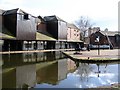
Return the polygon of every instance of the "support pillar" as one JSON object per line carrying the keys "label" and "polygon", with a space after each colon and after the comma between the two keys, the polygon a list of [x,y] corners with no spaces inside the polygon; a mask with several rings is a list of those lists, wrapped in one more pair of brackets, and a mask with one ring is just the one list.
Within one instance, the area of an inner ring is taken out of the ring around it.
{"label": "support pillar", "polygon": [[62,47],[62,42],[60,42],[60,50]]}
{"label": "support pillar", "polygon": [[37,50],[38,46],[37,48],[38,44],[37,46],[37,42],[36,40],[34,44],[34,49]]}

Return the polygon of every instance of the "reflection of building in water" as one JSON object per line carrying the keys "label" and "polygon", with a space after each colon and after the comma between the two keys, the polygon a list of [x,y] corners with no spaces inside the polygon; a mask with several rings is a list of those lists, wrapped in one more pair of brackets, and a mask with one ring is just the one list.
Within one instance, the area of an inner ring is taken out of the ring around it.
{"label": "reflection of building in water", "polygon": [[0,56],[0,90],[2,89],[2,64],[3,66],[2,56]]}
{"label": "reflection of building in water", "polygon": [[69,72],[74,72],[77,68],[76,64],[75,63],[75,62],[70,59],[68,59],[67,63],[67,67]]}
{"label": "reflection of building in water", "polygon": [[23,61],[24,57],[23,59],[23,54],[3,54],[2,57],[3,64],[2,67],[5,68],[9,68],[17,66],[25,64],[24,63]]}
{"label": "reflection of building in water", "polygon": [[37,53],[24,53],[23,56],[23,61],[26,62],[37,62],[50,61],[56,60],[60,58],[64,58],[65,56],[60,52],[41,52]]}
{"label": "reflection of building in water", "polygon": [[46,61],[54,61],[55,59],[55,52],[45,52],[44,54],[46,57]]}
{"label": "reflection of building in water", "polygon": [[25,86],[26,85],[30,87],[34,87],[34,86],[36,82],[36,65],[25,65],[27,66],[22,66],[15,68],[3,69],[2,80],[2,88],[21,88]]}
{"label": "reflection of building in water", "polygon": [[[58,71],[57,63],[58,62],[54,63],[47,64],[47,67],[46,64],[42,65],[43,64],[37,64],[37,68],[38,70],[36,72],[37,83],[43,83],[56,84],[58,80],[57,77],[58,79],[57,75],[58,77],[57,69]],[[39,70],[38,68],[39,66]]]}
{"label": "reflection of building in water", "polygon": [[38,57],[34,57],[36,56],[33,52],[32,54],[30,53],[27,53],[23,54],[23,61],[26,62],[35,62],[37,58]]}
{"label": "reflection of building in water", "polygon": [[[76,69],[73,61],[69,60],[60,52],[47,52],[45,53],[31,53],[17,54],[3,55],[3,59],[2,57],[3,62],[2,69],[3,69],[2,78],[3,79],[2,82],[3,83],[2,87],[5,88],[21,88],[25,86],[34,87],[35,83],[35,82],[39,83],[43,83],[56,84],[61,80],[65,79],[67,77],[67,73],[68,73],[75,70]],[[36,80],[37,78],[37,81]]]}
{"label": "reflection of building in water", "polygon": [[48,61],[46,62],[58,60],[61,58],[64,58],[65,56],[61,54],[63,53],[59,52],[41,52],[39,53],[27,53],[13,54],[8,54],[2,55],[2,61],[1,59],[4,68],[13,67],[23,65],[36,63],[40,62],[44,62]]}
{"label": "reflection of building in water", "polygon": [[53,63],[49,63],[46,67],[46,63],[43,67],[41,64],[37,64],[37,68],[38,66],[39,68],[37,71],[37,83],[43,83],[56,84],[61,80],[66,78],[67,74],[67,60],[66,59],[62,59],[61,61],[61,59],[58,61]]}
{"label": "reflection of building in water", "polygon": [[[0,65],[0,90],[2,89],[2,65]],[[1,61],[2,61],[2,60],[1,59]]]}
{"label": "reflection of building in water", "polygon": [[67,71],[68,73],[67,66],[67,60],[65,59],[61,59],[63,60],[59,60],[58,63],[58,80],[62,80],[66,78],[67,76]]}
{"label": "reflection of building in water", "polygon": [[56,59],[65,58],[65,56],[66,55],[62,54],[62,52],[55,52],[55,57]]}
{"label": "reflection of building in water", "polygon": [[64,79],[67,78],[67,74],[70,72],[74,71],[76,68],[75,63],[72,61],[65,59],[60,59],[59,61],[51,63],[49,63],[46,65],[47,64],[41,65],[43,64],[37,64],[36,69],[37,67],[36,75],[37,79],[37,83],[41,84],[42,83],[46,83],[55,85],[59,83],[59,81]]}
{"label": "reflection of building in water", "polygon": [[66,57],[60,52],[41,52],[39,53],[26,53],[23,55],[24,59],[24,62],[37,62],[50,61],[58,60],[58,59]]}
{"label": "reflection of building in water", "polygon": [[28,85],[30,87],[34,87],[34,86],[36,82],[36,65],[26,65],[28,66],[24,66],[18,67],[16,69],[16,82],[17,88],[20,88],[24,86],[24,85]]}
{"label": "reflection of building in water", "polygon": [[42,52],[40,53],[24,53],[24,62],[37,62],[44,61],[45,60],[44,53]]}
{"label": "reflection of building in water", "polygon": [[14,68],[8,68],[10,69],[3,70],[2,77],[2,88],[16,88],[16,69]]}

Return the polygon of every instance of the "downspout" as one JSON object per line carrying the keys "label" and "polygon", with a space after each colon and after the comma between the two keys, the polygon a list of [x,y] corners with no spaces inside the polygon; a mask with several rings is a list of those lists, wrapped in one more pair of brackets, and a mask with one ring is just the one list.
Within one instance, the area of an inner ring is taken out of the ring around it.
{"label": "downspout", "polygon": [[[111,45],[113,49],[113,46],[106,32],[107,39],[109,43],[110,47]],[[109,49],[110,49],[110,48],[109,47]]]}

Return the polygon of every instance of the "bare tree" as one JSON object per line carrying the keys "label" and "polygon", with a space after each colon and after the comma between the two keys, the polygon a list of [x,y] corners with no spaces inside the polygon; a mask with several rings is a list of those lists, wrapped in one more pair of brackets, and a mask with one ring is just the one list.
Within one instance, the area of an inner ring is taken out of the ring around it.
{"label": "bare tree", "polygon": [[108,31],[108,27],[107,29],[106,27],[104,31]]}
{"label": "bare tree", "polygon": [[79,18],[80,19],[76,21],[76,23],[80,30],[82,31],[81,36],[83,36],[82,39],[83,37],[83,42],[85,37],[87,33],[87,32],[89,29],[90,28],[94,25],[93,24],[89,18],[87,17],[82,16]]}

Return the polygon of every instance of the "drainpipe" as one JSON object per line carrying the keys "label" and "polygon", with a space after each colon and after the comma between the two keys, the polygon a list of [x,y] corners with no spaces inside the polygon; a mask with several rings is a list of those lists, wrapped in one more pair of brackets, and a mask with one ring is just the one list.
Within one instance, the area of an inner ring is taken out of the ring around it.
{"label": "drainpipe", "polygon": [[10,53],[10,41],[8,47]]}
{"label": "drainpipe", "polygon": [[29,41],[27,41],[27,52],[29,49]]}

